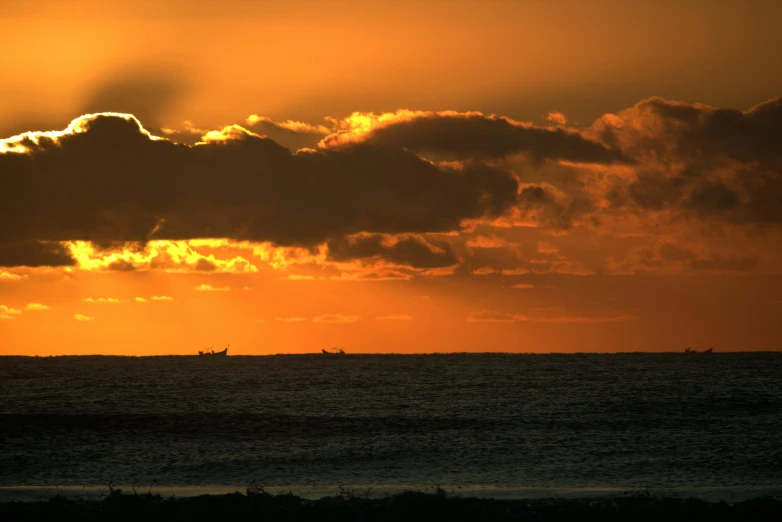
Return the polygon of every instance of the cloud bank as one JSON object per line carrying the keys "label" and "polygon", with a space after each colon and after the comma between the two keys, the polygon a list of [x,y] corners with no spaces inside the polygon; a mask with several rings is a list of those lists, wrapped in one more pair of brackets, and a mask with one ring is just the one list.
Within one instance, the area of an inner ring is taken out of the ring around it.
{"label": "cloud bank", "polygon": [[[476,112],[434,112],[402,110],[387,114],[357,113],[321,124],[252,116],[242,124],[204,132],[199,142],[181,143],[150,134],[133,115],[100,112],[76,118],[64,131],[25,133],[0,141],[0,267],[70,267],[117,270],[158,269],[233,273],[257,271],[257,258],[282,271],[289,266],[317,265],[340,274],[289,274],[289,279],[344,278],[406,279],[417,275],[470,274],[480,275],[633,273],[740,272],[781,269],[776,240],[782,235],[782,98],[775,98],[744,111],[649,98],[614,114],[606,114],[584,129],[570,126],[565,114],[551,113],[545,127]],[[550,237],[572,234],[577,229],[615,242],[600,261],[564,252]],[[252,256],[239,253],[224,259],[193,247],[192,241],[206,239],[246,245]],[[532,252],[509,233],[520,228],[540,232]],[[106,109],[126,91],[106,88],[94,108]],[[5,281],[16,279],[15,273],[3,271]],[[156,107],[148,112],[158,118],[162,110]]]}

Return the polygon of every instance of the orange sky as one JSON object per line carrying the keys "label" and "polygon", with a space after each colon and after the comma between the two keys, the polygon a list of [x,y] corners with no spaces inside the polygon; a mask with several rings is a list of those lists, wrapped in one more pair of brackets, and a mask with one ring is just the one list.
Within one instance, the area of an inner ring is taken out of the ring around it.
{"label": "orange sky", "polygon": [[0,181],[0,354],[185,354],[230,343],[232,354],[310,352],[338,344],[350,352],[512,351],[661,351],[714,346],[716,350],[779,350],[782,277],[782,101],[782,38],[776,28],[782,9],[779,2],[454,1],[405,2],[97,2],[17,2],[0,12]]}

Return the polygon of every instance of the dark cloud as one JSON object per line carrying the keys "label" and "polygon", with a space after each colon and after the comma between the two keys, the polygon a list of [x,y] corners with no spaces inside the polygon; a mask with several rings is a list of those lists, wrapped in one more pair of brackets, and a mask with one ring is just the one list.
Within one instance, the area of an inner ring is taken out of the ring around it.
{"label": "dark cloud", "polygon": [[0,243],[0,266],[5,267],[26,266],[30,267],[49,266],[70,266],[75,264],[75,260],[71,257],[70,252],[67,248],[57,243],[53,243],[34,241],[27,241],[23,242]]}
{"label": "dark cloud", "polygon": [[319,142],[327,132],[325,128],[301,122],[289,121],[279,122],[266,117],[252,116],[248,119],[247,126],[248,129],[260,135],[264,135],[278,143],[292,150],[297,150],[303,148],[315,148]]}
{"label": "dark cloud", "polygon": [[633,202],[645,209],[660,210],[674,204],[678,204],[683,198],[683,192],[687,185],[687,180],[680,177],[669,178],[658,172],[644,172],[639,174],[638,180],[629,185],[628,191],[629,195]]}
{"label": "dark cloud", "polygon": [[[206,134],[205,143],[190,146],[150,137],[133,118],[103,115],[77,121],[70,133],[32,135],[0,147],[16,151],[0,153],[0,239],[6,264],[73,264],[69,256],[35,241],[86,240],[105,248],[119,243],[216,237],[310,248],[328,241],[332,259],[375,258],[417,268],[452,266],[457,260],[449,245],[432,240],[428,233],[457,231],[465,221],[467,226],[532,226],[559,233],[585,224],[593,228],[608,223],[619,233],[629,213],[631,227],[670,226],[686,219],[702,225],[752,225],[752,229],[782,225],[782,100],[775,99],[744,111],[649,98],[616,115],[606,115],[583,133],[561,128],[537,127],[473,113],[404,113],[364,134],[345,132],[325,138],[326,148],[294,152],[296,140],[317,140],[326,130],[303,123],[254,117],[247,120],[254,133],[235,126]],[[141,95],[137,108],[132,81],[118,77],[95,91],[93,108],[146,113],[153,120],[160,118],[179,87],[152,75],[136,84]],[[522,156],[496,160],[513,154],[525,154],[534,162],[553,160],[544,167],[527,165],[528,170],[550,171],[557,175],[521,180],[506,167],[518,165]],[[707,261],[671,251],[651,253],[641,264]],[[726,266],[749,266],[750,260],[720,260]],[[460,162],[433,162],[418,156],[427,154]],[[283,143],[258,134],[292,137],[290,143]],[[573,161],[566,174],[555,160]],[[207,271],[216,269],[205,262],[197,268]],[[336,129],[355,122],[333,122]]]}
{"label": "dark cloud", "polygon": [[627,207],[641,211],[654,210],[672,210],[695,215],[703,219],[718,219],[739,224],[768,225],[782,225],[782,98],[777,98],[743,111],[670,101],[659,98],[650,98],[625,111],[603,117],[594,124],[590,133],[610,147],[615,147],[634,159],[638,166],[635,177],[619,181],[610,188],[605,197],[613,208]]}
{"label": "dark cloud", "polygon": [[[516,209],[519,213],[519,217],[550,229],[566,230],[572,227],[575,221],[590,215],[594,210],[594,201],[577,191],[570,195],[566,195],[566,199],[560,198],[553,192],[553,188],[539,185],[529,185],[521,190]],[[595,215],[592,219],[597,219]]]}
{"label": "dark cloud", "polygon": [[780,156],[779,146],[782,141],[782,98],[776,98],[765,102],[745,111],[730,109],[720,109],[699,105],[695,106],[655,98],[644,101],[664,118],[669,118],[682,125],[683,129],[676,145],[682,155],[701,155],[705,152],[714,155],[726,155],[741,162],[778,160]]}
{"label": "dark cloud", "polygon": [[428,239],[420,235],[409,234],[398,236],[391,236],[380,234],[362,234],[346,237],[342,237],[331,240],[328,244],[329,252],[329,258],[338,261],[354,259],[382,259],[396,264],[425,269],[452,266],[460,262],[448,242]]}
{"label": "dark cloud", "polygon": [[416,151],[432,153],[452,158],[499,157],[520,153],[527,154],[535,163],[547,160],[564,160],[591,163],[619,163],[627,161],[621,153],[597,142],[591,141],[575,131],[559,128],[539,127],[515,123],[503,118],[466,114],[443,115],[439,114],[429,114],[380,127],[372,131],[368,141],[373,143],[401,147]]}
{"label": "dark cloud", "polygon": [[216,270],[217,266],[212,262],[207,259],[202,258],[197,261],[195,265],[195,270],[200,271],[211,272]]}
{"label": "dark cloud", "polygon": [[5,190],[0,194],[0,241],[67,240],[142,242],[152,239],[181,239],[213,237],[272,242],[282,245],[311,246],[334,237],[366,231],[393,234],[456,231],[463,219],[499,216],[516,203],[518,181],[512,173],[478,163],[470,163],[459,169],[440,168],[404,150],[360,144],[344,150],[294,154],[271,140],[227,128],[228,140],[190,147],[148,137],[135,120],[102,115],[81,123],[80,131],[57,138],[43,137],[21,143],[29,152],[0,154],[0,176]]}
{"label": "dark cloud", "polygon": [[692,191],[686,203],[687,206],[706,211],[717,211],[733,209],[739,204],[739,197],[736,191],[730,189],[726,184],[704,181]]}
{"label": "dark cloud", "polygon": [[108,269],[114,271],[123,271],[128,272],[136,270],[135,264],[126,260],[118,260],[109,264]]}

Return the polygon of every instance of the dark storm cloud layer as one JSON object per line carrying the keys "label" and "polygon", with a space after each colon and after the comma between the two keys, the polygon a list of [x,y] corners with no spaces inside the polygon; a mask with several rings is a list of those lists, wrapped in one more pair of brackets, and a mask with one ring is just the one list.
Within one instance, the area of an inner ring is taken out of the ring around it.
{"label": "dark storm cloud layer", "polygon": [[[590,227],[627,222],[630,213],[639,217],[629,226],[642,227],[688,219],[700,224],[722,223],[769,227],[782,225],[782,98],[742,111],[649,98],[620,113],[605,115],[584,131],[538,127],[474,113],[397,113],[374,119],[360,115],[357,122],[333,121],[340,131],[323,139],[321,149],[294,152],[275,141],[232,127],[205,135],[206,143],[190,146],[150,137],[133,118],[105,114],[81,119],[68,133],[31,135],[21,141],[0,143],[0,266],[73,264],[65,251],[48,241],[87,240],[100,245],[161,239],[224,238],[309,247],[328,242],[332,260],[375,259],[421,268],[438,268],[458,263],[450,247],[421,234],[459,230],[464,221],[503,226],[534,226],[559,233],[580,225]],[[325,130],[302,122],[276,122],[257,116],[248,119],[257,129],[313,139]],[[500,163],[520,165],[519,172],[547,169],[553,175],[522,183],[515,174],[488,163],[518,153],[532,161],[525,166],[514,158]],[[703,269],[751,268],[758,260],[724,256]],[[432,153],[437,158],[459,158],[462,162],[438,163],[422,156]]]}
{"label": "dark storm cloud layer", "polygon": [[0,242],[7,245],[32,240],[145,241],[151,239],[180,239],[214,237],[273,242],[278,244],[311,246],[333,237],[365,231],[395,234],[457,230],[462,219],[498,216],[516,202],[518,182],[514,175],[479,163],[455,170],[439,168],[407,151],[361,144],[344,150],[293,154],[275,142],[233,129],[228,140],[190,147],[148,137],[133,119],[103,115],[88,120],[80,132],[60,136],[57,142],[43,136],[20,143],[29,152],[0,154],[0,172],[4,189],[0,196]]}
{"label": "dark storm cloud layer", "polygon": [[380,127],[372,131],[369,142],[400,147],[416,151],[463,159],[477,157],[500,157],[521,153],[527,154],[533,161],[556,160],[591,163],[620,163],[628,161],[619,151],[611,149],[602,144],[585,138],[578,132],[557,128],[549,128],[518,124],[503,118],[466,114],[449,114],[445,113],[421,116]]}
{"label": "dark storm cloud layer", "polygon": [[673,102],[652,97],[621,113],[604,117],[593,126],[594,134],[609,146],[619,148],[638,160],[639,166],[636,179],[627,184],[620,183],[608,192],[607,198],[613,207],[636,206],[643,210],[671,209],[694,213],[702,218],[719,219],[735,223],[759,225],[782,224],[782,98],[771,100],[744,111]]}

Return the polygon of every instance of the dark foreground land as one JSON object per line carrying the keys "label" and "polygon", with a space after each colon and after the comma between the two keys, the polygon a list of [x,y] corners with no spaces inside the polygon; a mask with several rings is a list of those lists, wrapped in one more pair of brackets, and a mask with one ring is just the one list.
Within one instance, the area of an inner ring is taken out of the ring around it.
{"label": "dark foreground land", "polygon": [[43,502],[0,502],[0,520],[5,522],[26,521],[138,521],[146,522],[202,521],[402,521],[406,522],[427,521],[637,521],[782,521],[782,498],[764,497],[732,504],[691,499],[660,498],[644,493],[615,497],[580,499],[497,500],[449,496],[440,490],[433,494],[408,492],[379,499],[364,498],[348,493],[316,500],[306,500],[291,494],[272,495],[261,490],[248,490],[247,494],[210,495],[182,498],[164,498],[158,495],[123,494],[116,489],[103,501],[72,499],[59,496]]}

